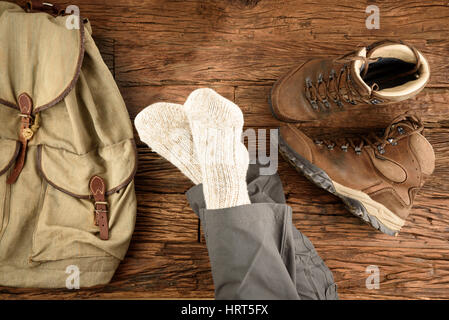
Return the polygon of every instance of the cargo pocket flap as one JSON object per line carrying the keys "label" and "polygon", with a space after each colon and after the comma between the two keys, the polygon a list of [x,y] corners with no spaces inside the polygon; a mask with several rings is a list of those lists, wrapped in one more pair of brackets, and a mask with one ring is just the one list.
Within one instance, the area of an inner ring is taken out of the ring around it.
{"label": "cargo pocket flap", "polygon": [[91,193],[89,189],[89,182],[92,176],[97,175],[103,178],[106,184],[107,195],[117,192],[128,185],[133,180],[136,170],[136,148],[134,140],[130,139],[110,146],[99,148],[85,154],[80,155],[63,150],[47,146],[41,145],[38,147],[37,160],[37,165],[42,176],[50,185],[59,190],[74,197],[82,199],[87,199],[91,197]]}
{"label": "cargo pocket flap", "polygon": [[18,154],[20,149],[20,142],[15,140],[4,139],[0,139],[0,176],[6,173],[12,165],[13,165]]}

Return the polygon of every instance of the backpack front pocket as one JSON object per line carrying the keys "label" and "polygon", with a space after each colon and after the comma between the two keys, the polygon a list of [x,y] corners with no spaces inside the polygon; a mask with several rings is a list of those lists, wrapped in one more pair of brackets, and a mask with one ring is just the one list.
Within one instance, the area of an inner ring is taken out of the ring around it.
{"label": "backpack front pocket", "polygon": [[[127,250],[134,227],[136,210],[136,203],[133,180],[136,169],[136,148],[133,139],[128,139],[110,146],[98,148],[86,154],[80,155],[48,146],[39,145],[37,155],[37,166],[46,186],[33,238],[32,255],[31,260],[36,262],[58,260],[79,257],[113,256],[122,260]],[[104,187],[104,200],[99,204],[91,189],[91,181],[93,176],[100,177]],[[101,236],[101,228],[98,222],[99,213],[106,217],[107,238]]]}
{"label": "backpack front pocket", "polygon": [[9,186],[6,182],[8,175],[8,173],[13,166],[20,150],[20,142],[15,140],[5,139],[0,139],[0,239],[6,224],[7,216],[8,194]]}

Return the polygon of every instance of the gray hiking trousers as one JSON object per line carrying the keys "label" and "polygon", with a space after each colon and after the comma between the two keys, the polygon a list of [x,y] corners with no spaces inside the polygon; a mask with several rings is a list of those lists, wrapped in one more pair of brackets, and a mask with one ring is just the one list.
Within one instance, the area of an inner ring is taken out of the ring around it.
{"label": "gray hiking trousers", "polygon": [[252,204],[223,209],[207,210],[205,203],[201,184],[191,188],[186,194],[191,207],[200,218],[207,245],[215,288],[215,299],[338,299],[336,285],[331,272],[317,253],[314,247],[307,237],[297,230],[292,223],[292,210],[286,203],[282,185],[278,175],[265,176],[259,175],[259,165],[250,165],[247,176],[248,190]]}

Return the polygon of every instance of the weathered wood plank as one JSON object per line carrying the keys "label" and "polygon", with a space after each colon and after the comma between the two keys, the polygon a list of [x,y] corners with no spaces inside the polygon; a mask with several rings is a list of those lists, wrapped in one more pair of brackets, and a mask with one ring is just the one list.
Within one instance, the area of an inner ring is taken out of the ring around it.
{"label": "weathered wood plank", "polygon": [[125,0],[104,3],[82,0],[78,2],[82,14],[90,18],[96,38],[114,39],[116,48],[115,66],[117,80],[121,86],[174,84],[179,83],[201,84],[218,82],[239,85],[258,83],[265,84],[276,79],[293,66],[308,58],[339,55],[352,51],[355,46],[366,45],[373,41],[386,38],[401,39],[417,46],[429,60],[432,73],[430,86],[447,87],[448,71],[447,57],[449,49],[447,37],[449,22],[449,7],[445,1],[392,1],[378,4],[381,14],[381,26],[379,30],[369,30],[365,28],[366,4],[349,1],[268,1],[153,1],[143,4]]}
{"label": "weathered wood plank", "polygon": [[[359,42],[341,41],[326,42],[308,41],[297,42],[292,39],[279,39],[274,42],[268,41],[264,38],[259,40],[236,39],[231,42],[212,39],[208,43],[200,45],[195,41],[174,43],[163,46],[148,39],[144,42],[133,39],[125,41],[117,40],[116,78],[119,84],[124,87],[138,85],[189,84],[203,85],[207,83],[213,83],[235,85],[269,84],[280,77],[290,69],[311,58],[336,57],[354,50]],[[449,52],[449,42],[427,44],[422,42],[409,41],[418,47],[428,59],[432,75],[428,86],[437,87],[446,87],[447,77],[447,56]],[[377,39],[367,39],[363,44],[367,45]]]}
{"label": "weathered wood plank", "polygon": [[250,40],[255,38],[276,39],[280,37],[296,37],[295,41],[322,40],[328,41],[343,40],[365,40],[366,36],[389,38],[400,35],[416,39],[438,41],[445,38],[449,29],[448,25],[440,22],[448,21],[449,7],[446,1],[392,1],[376,3],[380,10],[380,30],[367,30],[365,24],[367,3],[346,0],[337,2],[331,0],[319,1],[299,1],[295,0],[279,1],[202,1],[198,0],[180,1],[148,1],[142,6],[140,2],[125,0],[103,3],[86,0],[77,1],[84,16],[90,17],[97,33],[104,34],[116,34],[128,37],[131,33],[136,40],[143,41],[148,34],[154,35],[153,40],[166,40],[168,35],[183,41],[190,38],[197,41],[208,41],[212,38],[235,40],[238,36]]}

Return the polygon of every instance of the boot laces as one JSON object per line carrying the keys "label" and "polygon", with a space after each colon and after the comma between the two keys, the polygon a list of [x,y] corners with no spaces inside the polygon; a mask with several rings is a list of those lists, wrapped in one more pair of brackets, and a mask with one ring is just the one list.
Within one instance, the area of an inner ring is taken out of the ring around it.
{"label": "boot laces", "polygon": [[[331,105],[330,100],[338,107],[342,110],[344,102],[354,105],[361,103],[369,103],[370,97],[363,97],[356,89],[353,84],[350,74],[350,62],[357,60],[361,60],[364,66],[361,76],[363,79],[367,74],[370,62],[376,62],[380,58],[371,58],[360,56],[356,56],[356,50],[336,59],[335,62],[339,62],[343,63],[338,75],[333,68],[325,81],[323,73],[319,73],[317,81],[313,81],[309,78],[306,79],[305,87],[306,97],[313,109],[317,111],[330,109]],[[407,46],[413,53],[417,62],[413,69],[405,73],[395,75],[390,78],[393,79],[416,73],[419,69],[422,63],[418,52],[416,48],[399,40],[393,40],[388,39],[376,42],[366,47],[367,53],[377,46],[387,44],[401,44]],[[378,91],[379,86],[375,83],[371,86],[372,92]],[[323,94],[319,91],[325,90]]]}
{"label": "boot laces", "polygon": [[326,145],[329,150],[334,150],[334,148],[338,146],[346,153],[351,147],[357,155],[360,155],[365,147],[371,147],[376,152],[382,155],[385,153],[385,147],[388,143],[393,146],[397,145],[399,141],[415,133],[420,133],[423,131],[424,127],[422,122],[417,115],[409,113],[401,115],[392,120],[385,130],[382,136],[379,136],[372,132],[367,135],[360,135],[357,137],[345,137],[339,141],[330,139],[314,140],[315,144],[320,145]]}
{"label": "boot laces", "polygon": [[[323,73],[319,73],[317,81],[313,81],[309,78],[306,79],[305,87],[306,97],[313,109],[318,111],[332,108],[331,107],[331,102],[342,109],[345,102],[354,105],[361,103],[367,103],[367,98],[365,98],[356,90],[350,74],[350,62],[357,60],[361,60],[365,66],[362,77],[367,73],[369,64],[378,60],[378,58],[373,59],[360,56],[348,57],[354,53],[352,53],[335,60],[335,62],[341,62],[343,63],[338,74],[333,67],[325,80]],[[374,84],[371,89],[375,92],[376,86]]]}

